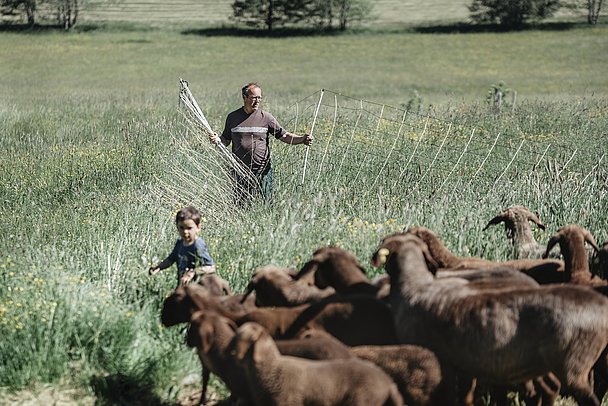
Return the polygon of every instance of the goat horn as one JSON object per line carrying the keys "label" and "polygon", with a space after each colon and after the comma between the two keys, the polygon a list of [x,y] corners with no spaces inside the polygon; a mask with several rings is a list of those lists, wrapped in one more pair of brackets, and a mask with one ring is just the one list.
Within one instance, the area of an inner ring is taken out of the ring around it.
{"label": "goat horn", "polygon": [[533,213],[526,209],[521,211],[525,211],[527,216],[527,220],[531,221],[537,225],[541,230],[545,230],[545,226],[540,220],[537,215]]}

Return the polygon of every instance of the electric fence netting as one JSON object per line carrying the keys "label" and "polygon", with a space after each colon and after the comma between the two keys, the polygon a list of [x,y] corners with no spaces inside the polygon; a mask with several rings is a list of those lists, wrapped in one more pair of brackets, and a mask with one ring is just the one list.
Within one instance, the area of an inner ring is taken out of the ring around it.
{"label": "electric fence netting", "polygon": [[[327,196],[354,210],[367,210],[374,207],[397,208],[407,202],[460,199],[465,195],[479,202],[506,189],[510,184],[520,189],[530,187],[530,194],[539,193],[538,185],[568,183],[579,189],[596,181],[605,189],[605,153],[590,154],[582,145],[568,145],[561,139],[549,137],[536,137],[532,134],[507,134],[489,131],[454,120],[448,121],[397,107],[359,99],[325,89],[301,99],[277,115],[285,128],[298,134],[313,133],[315,141],[311,147],[293,146],[271,141],[274,172],[274,200],[281,201],[292,199],[309,200],[314,197]],[[163,196],[193,202],[203,200],[209,214],[236,210],[231,203],[234,172],[247,176],[247,172],[225,147],[211,144],[208,139],[209,128],[202,113],[198,114],[195,100],[191,95],[182,99],[181,109],[184,113],[189,142],[176,142],[177,149],[189,162],[188,166],[174,167],[175,171],[163,185]],[[178,180],[191,184],[184,189]]]}

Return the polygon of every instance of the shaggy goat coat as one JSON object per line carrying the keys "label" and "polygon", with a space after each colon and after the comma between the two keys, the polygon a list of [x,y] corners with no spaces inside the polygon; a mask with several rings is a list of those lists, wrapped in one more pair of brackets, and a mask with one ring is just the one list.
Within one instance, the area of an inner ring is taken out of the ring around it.
{"label": "shaggy goat coat", "polygon": [[429,254],[424,243],[415,237],[403,244],[387,258],[386,269],[391,278],[391,301],[397,326],[397,333],[401,342],[427,346],[441,357],[449,360],[461,370],[493,384],[517,384],[552,371],[581,405],[600,405],[589,383],[589,374],[595,362],[608,343],[608,299],[587,288],[574,286],[549,286],[480,292],[467,286],[467,281],[449,278],[444,280],[436,279],[427,267],[424,256]]}

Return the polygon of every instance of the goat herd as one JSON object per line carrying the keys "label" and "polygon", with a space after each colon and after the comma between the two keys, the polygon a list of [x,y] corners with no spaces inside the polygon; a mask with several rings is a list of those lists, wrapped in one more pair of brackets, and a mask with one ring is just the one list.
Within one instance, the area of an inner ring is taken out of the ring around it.
{"label": "goat herd", "polygon": [[[246,405],[473,405],[483,399],[506,406],[514,394],[528,405],[553,405],[559,393],[572,397],[581,405],[598,406],[608,387],[608,283],[591,272],[590,263],[605,274],[608,266],[608,241],[599,248],[589,232],[576,224],[562,227],[551,237],[546,247],[539,247],[532,234],[529,221],[544,229],[538,217],[522,206],[510,207],[491,220],[486,227],[503,222],[520,259],[499,262],[453,255],[433,232],[421,226],[383,238],[371,259],[373,266],[384,266],[386,274],[369,281],[355,255],[339,247],[321,247],[299,271],[269,266],[256,269],[244,294],[233,294],[225,281],[214,274],[204,275],[198,282],[178,288],[164,301],[161,318],[165,327],[188,322],[187,345],[197,348],[203,370],[203,389],[200,402],[205,403],[210,372],[218,375],[230,390],[232,399]],[[553,258],[546,258],[557,250],[561,251]]]}

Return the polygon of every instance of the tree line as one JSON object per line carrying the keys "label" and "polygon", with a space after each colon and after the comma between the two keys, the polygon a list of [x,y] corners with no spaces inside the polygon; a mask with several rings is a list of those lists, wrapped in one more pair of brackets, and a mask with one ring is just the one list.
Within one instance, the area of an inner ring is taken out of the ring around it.
{"label": "tree line", "polygon": [[[345,30],[355,24],[372,20],[373,0],[234,0],[231,5],[233,13],[228,18],[237,24],[257,29],[271,30],[282,27],[302,27],[329,30]],[[509,29],[534,21],[538,21],[553,16],[555,12],[562,8],[586,11],[588,24],[596,25],[600,15],[603,0],[472,0],[469,9],[471,21],[477,24],[497,24]],[[41,20],[53,20],[66,31],[75,26],[82,11],[89,0],[0,0],[0,17],[22,17],[28,25],[35,25]],[[122,0],[112,0],[114,4]]]}

